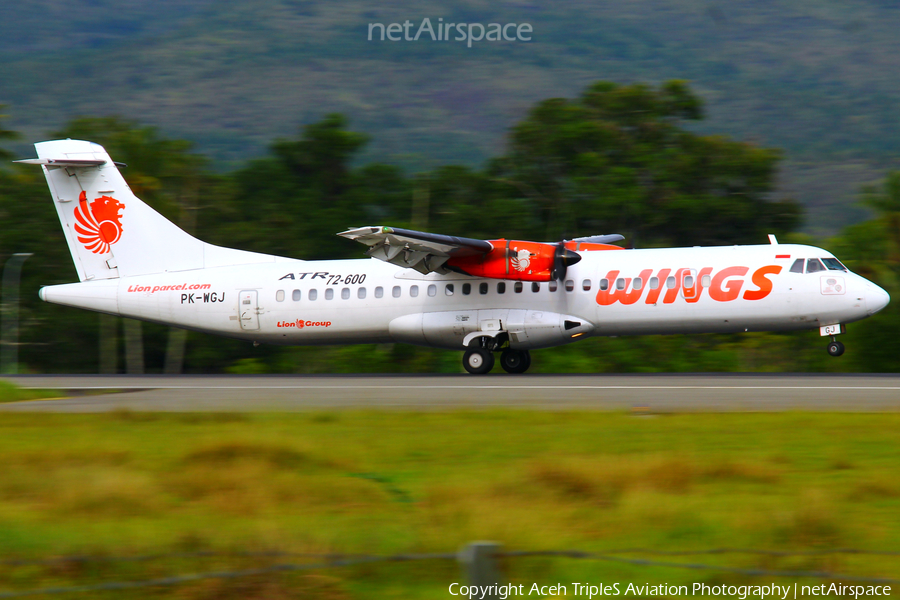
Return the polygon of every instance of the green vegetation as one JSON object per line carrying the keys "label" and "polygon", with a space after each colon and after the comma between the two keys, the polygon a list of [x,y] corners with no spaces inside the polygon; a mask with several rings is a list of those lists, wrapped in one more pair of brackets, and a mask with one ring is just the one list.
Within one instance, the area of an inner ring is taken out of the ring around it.
{"label": "green vegetation", "polygon": [[[849,547],[871,550],[900,549],[900,484],[890,475],[898,469],[900,414],[689,414],[638,416],[595,412],[538,412],[524,411],[417,412],[355,411],[294,414],[150,414],[123,412],[101,415],[5,415],[0,426],[0,558],[21,560],[73,555],[103,557],[210,551],[224,555],[121,562],[68,561],[26,566],[0,565],[0,590],[162,577],[171,574],[236,569],[271,564],[277,560],[238,555],[246,551],[385,554],[415,552],[452,552],[472,540],[493,539],[514,550],[577,549],[600,552],[639,547],[661,550],[698,550],[722,547],[785,550],[820,550]],[[310,574],[275,574],[231,582],[193,582],[179,588],[176,598],[216,597],[435,598],[461,576],[451,560],[328,569]],[[753,580],[736,575],[563,559],[526,558],[507,561],[513,582],[590,580],[742,583]],[[785,557],[740,554],[666,560],[782,570],[820,570],[870,576],[896,577],[896,557],[841,555]],[[171,590],[140,590],[129,597],[169,597]]]}
{"label": "green vegetation", "polygon": [[[0,25],[0,102],[9,103],[14,129],[21,131],[20,152],[75,115],[101,116],[116,114],[153,123],[168,135],[190,139],[222,169],[239,167],[247,158],[262,155],[272,139],[299,124],[315,122],[329,112],[342,112],[373,139],[363,158],[429,170],[435,164],[458,163],[475,168],[498,153],[504,134],[536,103],[548,97],[573,97],[592,80],[661,82],[673,78],[689,80],[708,105],[708,122],[697,127],[786,150],[780,183],[809,210],[808,231],[833,234],[849,220],[863,220],[866,211],[847,208],[860,185],[876,181],[900,152],[900,128],[897,121],[900,87],[896,69],[900,16],[892,3],[881,0],[774,0],[763,6],[752,0],[733,0],[723,7],[698,0],[650,0],[557,6],[484,1],[377,5],[357,0],[339,3],[287,0],[171,0],[151,7],[137,0],[111,2],[78,2],[74,12],[45,3],[39,12],[24,5],[9,6]],[[535,29],[532,43],[481,43],[470,49],[456,42],[367,42],[368,23],[418,21],[425,17],[458,23],[529,22]]]}
{"label": "green vegetation", "polygon": [[5,381],[0,381],[0,403],[21,401],[39,399],[51,398],[60,395],[54,392],[41,390],[26,390]]}
{"label": "green vegetation", "polygon": [[[379,163],[359,164],[370,137],[351,129],[346,117],[335,113],[302,128],[297,136],[275,139],[268,153],[227,174],[215,174],[188,141],[167,138],[156,129],[115,117],[77,118],[51,136],[90,139],[105,145],[116,160],[129,164],[123,173],[137,194],[183,228],[212,243],[304,259],[361,257],[361,247],[334,235],[349,226],[384,224],[486,239],[497,237],[553,241],[564,237],[619,232],[637,247],[706,244],[758,243],[774,232],[783,240],[819,244],[834,251],[850,268],[872,279],[897,297],[900,291],[900,175],[889,173],[886,185],[865,187],[860,203],[874,218],[848,227],[838,237],[819,241],[796,232],[802,215],[798,204],[775,193],[780,151],[720,136],[693,132],[705,109],[701,98],[681,80],[660,85],[593,83],[577,99],[551,99],[537,104],[511,132],[507,150],[478,169],[455,165],[438,166],[412,176],[395,166]],[[133,371],[262,373],[377,372],[461,372],[458,354],[396,345],[325,348],[254,347],[248,343],[145,324],[125,337],[121,320],[43,303],[37,298],[40,286],[73,281],[72,262],[40,171],[30,167],[0,168],[0,220],[16,225],[0,231],[0,261],[14,252],[33,252],[23,271],[20,362],[27,372],[122,372],[125,354]],[[629,339],[594,339],[565,348],[539,352],[534,365],[537,372],[734,371],[896,371],[900,367],[900,303],[895,302],[873,319],[850,326],[847,355],[836,361],[824,354],[817,333],[652,337]],[[0,138],[13,135],[0,125]]]}

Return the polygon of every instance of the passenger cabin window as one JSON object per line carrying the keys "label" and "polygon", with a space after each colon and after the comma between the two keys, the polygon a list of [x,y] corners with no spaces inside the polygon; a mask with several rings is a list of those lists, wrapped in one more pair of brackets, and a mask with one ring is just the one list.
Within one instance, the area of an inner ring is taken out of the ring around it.
{"label": "passenger cabin window", "polygon": [[332,300],[334,297],[334,292],[333,288],[327,288],[325,292],[325,299],[328,300]]}
{"label": "passenger cabin window", "polygon": [[607,291],[609,287],[609,283],[608,279],[604,278],[601,278],[599,282],[599,289],[602,291]]}
{"label": "passenger cabin window", "polygon": [[302,294],[301,290],[297,289],[296,289],[292,291],[292,300],[296,302],[301,300]]}
{"label": "passenger cabin window", "polygon": [[589,279],[584,279],[582,283],[583,290],[586,291],[590,291],[591,287],[591,280]]}
{"label": "passenger cabin window", "polygon": [[396,298],[400,298],[401,296],[401,290],[400,286],[394,286],[392,289],[392,297]]}
{"label": "passenger cabin window", "polygon": [[826,270],[823,264],[817,259],[809,259],[807,262],[807,273],[812,273],[824,271]]}
{"label": "passenger cabin window", "polygon": [[694,286],[694,277],[690,275],[688,275],[684,277],[684,287],[689,288],[693,288]]}
{"label": "passenger cabin window", "polygon": [[521,282],[515,282],[514,287],[514,292],[517,293],[521,293],[523,290],[523,283]]}
{"label": "passenger cabin window", "polygon": [[830,270],[836,270],[847,271],[847,268],[838,260],[834,258],[824,258],[823,261],[826,266]]}
{"label": "passenger cabin window", "polygon": [[479,293],[483,295],[487,294],[488,292],[488,287],[489,289],[488,283],[484,282],[482,282],[479,286]]}
{"label": "passenger cabin window", "polygon": [[536,282],[532,282],[531,288],[532,292],[536,293],[540,291],[540,283]]}
{"label": "passenger cabin window", "polygon": [[433,297],[436,296],[436,285],[432,284],[430,284],[427,289],[427,293],[429,297]]}
{"label": "passenger cabin window", "polygon": [[379,286],[375,288],[374,294],[375,298],[382,298],[383,296],[383,287]]}
{"label": "passenger cabin window", "polygon": [[796,259],[790,268],[790,272],[795,273],[803,273],[805,259]]}
{"label": "passenger cabin window", "polygon": [[350,289],[348,288],[343,288],[341,292],[341,298],[345,300],[349,299],[350,297]]}
{"label": "passenger cabin window", "polygon": [[446,296],[450,296],[454,295],[454,284],[447,284],[445,287],[445,294]]}
{"label": "passenger cabin window", "polygon": [[705,288],[709,288],[711,285],[711,279],[710,275],[703,275],[701,279],[701,286]]}
{"label": "passenger cabin window", "polygon": [[638,277],[634,278],[632,282],[632,286],[634,290],[641,290],[643,287],[643,282],[642,278]]}
{"label": "passenger cabin window", "polygon": [[308,293],[308,299],[311,301],[315,301],[317,298],[317,290],[315,289],[310,289]]}
{"label": "passenger cabin window", "polygon": [[285,291],[283,290],[278,290],[276,293],[276,301],[281,302],[283,302],[285,298]]}
{"label": "passenger cabin window", "polygon": [[365,287],[360,287],[359,289],[358,287],[358,291],[357,295],[359,299],[365,299],[367,294],[366,289]]}
{"label": "passenger cabin window", "polygon": [[649,279],[649,289],[654,290],[659,288],[659,278],[654,276]]}
{"label": "passenger cabin window", "polygon": [[565,287],[566,291],[570,292],[574,290],[574,281],[572,280],[566,280],[565,283]]}
{"label": "passenger cabin window", "polygon": [[624,290],[626,287],[626,282],[624,278],[617,278],[615,284],[616,282],[616,289],[619,290]]}
{"label": "passenger cabin window", "polygon": [[551,292],[556,292],[558,289],[558,281],[554,280],[551,280],[548,284],[548,290]]}
{"label": "passenger cabin window", "polygon": [[414,285],[410,287],[409,293],[410,297],[417,297],[418,295],[419,290],[417,285]]}
{"label": "passenger cabin window", "polygon": [[676,286],[676,281],[674,276],[668,276],[666,280],[666,287],[669,289],[674,289]]}
{"label": "passenger cabin window", "polygon": [[497,287],[497,293],[500,294],[504,294],[506,290],[506,283],[504,282],[498,282]]}
{"label": "passenger cabin window", "polygon": [[462,287],[462,291],[463,295],[469,295],[471,292],[471,284],[469,283],[464,283]]}

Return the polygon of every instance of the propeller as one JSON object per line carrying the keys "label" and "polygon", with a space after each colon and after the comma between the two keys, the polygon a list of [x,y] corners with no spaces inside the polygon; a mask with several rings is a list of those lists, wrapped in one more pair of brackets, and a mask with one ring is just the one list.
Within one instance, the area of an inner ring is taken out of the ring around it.
{"label": "propeller", "polygon": [[581,260],[582,256],[575,252],[565,248],[565,241],[560,241],[556,246],[554,253],[554,257],[553,268],[551,274],[551,278],[557,280],[561,280],[565,279],[568,266],[576,264]]}

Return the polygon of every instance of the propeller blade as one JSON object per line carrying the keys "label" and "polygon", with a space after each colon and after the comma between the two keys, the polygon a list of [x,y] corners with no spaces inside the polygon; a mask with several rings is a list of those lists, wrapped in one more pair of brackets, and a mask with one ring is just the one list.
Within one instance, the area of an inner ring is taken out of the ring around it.
{"label": "propeller blade", "polygon": [[581,255],[573,251],[566,249],[563,242],[559,242],[554,253],[554,266],[551,275],[553,279],[560,280],[565,279],[568,266],[576,264],[582,259]]}

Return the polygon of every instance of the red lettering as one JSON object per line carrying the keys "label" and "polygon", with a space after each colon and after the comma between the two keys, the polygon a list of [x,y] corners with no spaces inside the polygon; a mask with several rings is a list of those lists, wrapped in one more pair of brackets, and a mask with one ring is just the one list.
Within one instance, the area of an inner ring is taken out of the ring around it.
{"label": "red lettering", "polygon": [[742,277],[750,270],[746,267],[739,266],[726,268],[720,271],[713,277],[709,293],[710,297],[715,300],[721,302],[731,301],[737,298],[744,283],[743,279],[724,281],[729,277]]}
{"label": "red lettering", "polygon": [[674,302],[678,294],[678,290],[682,285],[684,274],[689,273],[690,269],[682,268],[677,270],[674,277],[676,285],[672,288],[668,289],[663,300],[664,304],[670,304]]}
{"label": "red lettering", "polygon": [[655,304],[664,288],[665,281],[671,271],[670,269],[663,269],[659,272],[658,279],[658,284],[656,289],[650,289],[646,302],[646,304]]}
{"label": "red lettering", "polygon": [[625,278],[625,285],[623,289],[618,289],[616,285],[616,280],[620,272],[617,270],[609,272],[607,276],[608,286],[606,290],[599,290],[596,299],[597,303],[602,306],[607,306],[619,301],[624,305],[630,305],[636,303],[640,298],[651,274],[653,270],[647,269],[642,271],[639,276],[642,281],[642,285],[640,289],[629,289],[632,281],[631,278]]}
{"label": "red lettering", "polygon": [[769,265],[760,268],[753,273],[752,278],[752,283],[758,287],[758,290],[748,290],[744,292],[743,298],[746,300],[759,300],[764,298],[770,294],[773,288],[773,283],[765,276],[770,275],[775,275],[781,272],[782,266]]}
{"label": "red lettering", "polygon": [[712,271],[712,267],[708,267],[700,270],[700,271],[694,284],[694,287],[689,290],[685,290],[686,303],[696,303],[702,295],[703,288],[702,283],[702,278],[710,274]]}

